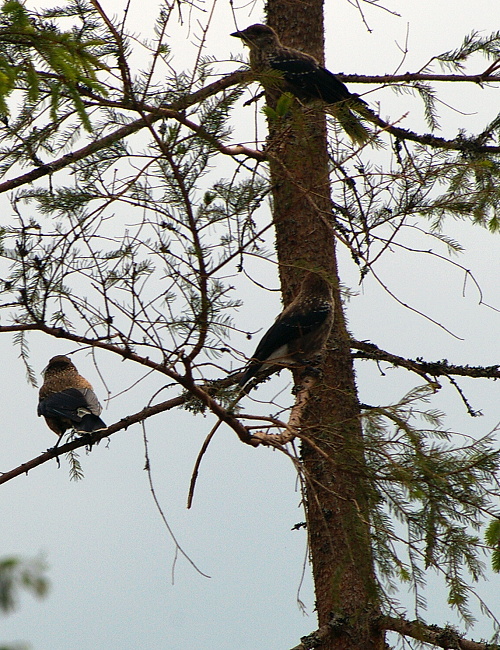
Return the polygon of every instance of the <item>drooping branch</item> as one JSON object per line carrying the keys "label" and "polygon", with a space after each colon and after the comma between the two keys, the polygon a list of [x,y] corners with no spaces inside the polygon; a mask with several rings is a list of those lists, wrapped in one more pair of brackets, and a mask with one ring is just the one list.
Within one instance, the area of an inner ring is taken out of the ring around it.
{"label": "drooping branch", "polygon": [[400,140],[408,140],[435,148],[447,150],[454,150],[468,152],[496,154],[500,153],[500,146],[487,146],[478,142],[472,137],[468,139],[459,137],[450,140],[431,134],[420,134],[391,124],[385,121],[370,109],[364,108],[363,115],[383,130],[389,133]]}

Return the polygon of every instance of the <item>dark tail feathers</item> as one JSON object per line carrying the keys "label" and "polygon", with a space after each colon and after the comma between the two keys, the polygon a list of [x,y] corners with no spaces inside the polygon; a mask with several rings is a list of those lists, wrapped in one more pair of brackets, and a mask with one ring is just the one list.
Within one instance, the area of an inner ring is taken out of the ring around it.
{"label": "dark tail feathers", "polygon": [[107,428],[106,424],[97,416],[93,414],[88,414],[83,416],[81,422],[74,424],[75,431],[82,433],[91,433],[91,432]]}

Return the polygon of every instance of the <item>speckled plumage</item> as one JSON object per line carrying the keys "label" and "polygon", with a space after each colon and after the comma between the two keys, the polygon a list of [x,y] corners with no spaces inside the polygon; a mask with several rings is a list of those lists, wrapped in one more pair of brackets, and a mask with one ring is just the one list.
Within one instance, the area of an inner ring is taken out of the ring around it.
{"label": "speckled plumage", "polygon": [[251,378],[258,374],[264,365],[271,365],[277,368],[296,365],[304,365],[323,350],[329,336],[332,327],[334,315],[334,303],[330,284],[320,275],[312,272],[308,272],[295,299],[286,307],[260,341],[239,382],[239,386],[245,386]]}
{"label": "speckled plumage", "polygon": [[51,429],[60,437],[68,429],[73,428],[79,433],[87,433],[106,428],[105,424],[99,416],[102,409],[90,383],[78,373],[77,369],[68,357],[61,355],[51,358],[43,373],[44,382],[39,392],[38,416],[43,416]]}
{"label": "speckled plumage", "polygon": [[349,91],[345,84],[332,73],[321,65],[315,58],[301,51],[282,45],[277,34],[271,27],[261,24],[255,24],[230,35],[241,39],[250,49],[250,67],[258,74],[270,69],[278,72],[283,76],[279,85],[284,92],[289,92],[304,101],[319,99],[330,105],[336,104],[336,108],[331,110],[349,136],[356,142],[361,144],[368,139],[369,133],[349,108],[367,106],[363,100]]}

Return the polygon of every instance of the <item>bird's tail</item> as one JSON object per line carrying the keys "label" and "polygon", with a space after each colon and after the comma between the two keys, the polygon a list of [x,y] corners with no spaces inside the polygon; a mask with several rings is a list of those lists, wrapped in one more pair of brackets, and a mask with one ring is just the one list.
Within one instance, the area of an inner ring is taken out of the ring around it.
{"label": "bird's tail", "polygon": [[369,140],[372,135],[371,133],[363,123],[359,117],[353,113],[349,106],[348,100],[329,105],[329,111],[338,121],[344,130],[354,143],[361,145],[365,144]]}
{"label": "bird's tail", "polygon": [[75,431],[79,433],[89,433],[103,429],[107,428],[106,424],[96,415],[92,414],[88,414],[83,416],[82,421],[74,425]]}

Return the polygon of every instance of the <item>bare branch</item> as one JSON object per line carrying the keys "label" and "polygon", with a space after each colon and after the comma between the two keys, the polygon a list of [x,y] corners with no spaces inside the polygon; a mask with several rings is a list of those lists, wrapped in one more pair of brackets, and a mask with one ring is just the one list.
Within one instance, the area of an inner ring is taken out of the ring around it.
{"label": "bare branch", "polygon": [[158,414],[179,406],[185,401],[182,397],[177,397],[156,405],[145,408],[138,412],[121,419],[118,423],[111,425],[106,430],[100,430],[78,438],[62,445],[51,448],[42,454],[12,470],[5,472],[0,475],[0,484],[4,483],[21,474],[26,474],[32,469],[54,458],[56,458],[75,449],[83,447],[91,447],[96,444],[101,440],[110,436],[119,431],[126,429],[130,426]]}
{"label": "bare branch", "polygon": [[389,616],[385,616],[381,618],[379,625],[381,629],[398,632],[405,636],[409,636],[419,641],[443,648],[456,648],[460,650],[500,650],[500,645],[483,642],[477,642],[465,639],[454,628],[450,626],[443,628],[434,625],[429,626],[419,621],[409,621],[403,618],[397,618]]}
{"label": "bare branch", "polygon": [[496,379],[500,378],[500,365],[484,366],[463,366],[451,364],[446,360],[435,362],[429,362],[419,359],[415,360],[402,357],[383,350],[374,344],[366,341],[358,341],[352,339],[350,345],[359,352],[353,354],[354,358],[369,359],[373,359],[379,361],[386,361],[396,366],[403,367],[422,376],[428,381],[427,375],[435,377],[452,375],[477,378],[483,378]]}
{"label": "bare branch", "polygon": [[340,73],[336,74],[342,81],[354,83],[387,84],[400,83],[415,81],[461,82],[465,82],[478,84],[487,83],[494,83],[500,81],[500,75],[493,75],[487,71],[478,75],[441,74],[423,73],[407,73],[399,75],[370,75],[348,74]]}
{"label": "bare branch", "polygon": [[[30,330],[43,332],[57,338],[69,340],[96,348],[103,349],[140,364],[158,371],[179,384],[199,400],[223,422],[232,428],[236,433],[241,441],[252,446],[256,446],[256,442],[238,419],[211,397],[209,393],[202,387],[196,384],[193,378],[188,374],[182,375],[174,371],[168,366],[137,354],[127,347],[110,343],[105,340],[94,339],[74,334],[61,328],[54,328],[41,323],[30,325],[6,326],[0,327],[0,332],[25,331]],[[132,423],[142,420],[145,416],[134,419]],[[126,428],[127,424],[116,429]]]}

